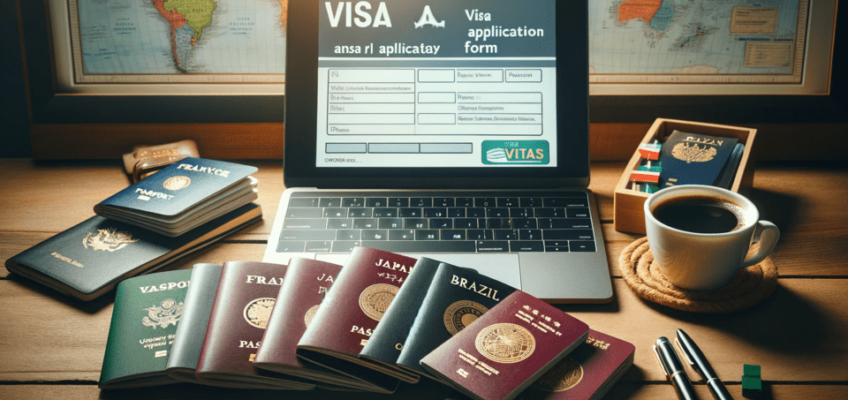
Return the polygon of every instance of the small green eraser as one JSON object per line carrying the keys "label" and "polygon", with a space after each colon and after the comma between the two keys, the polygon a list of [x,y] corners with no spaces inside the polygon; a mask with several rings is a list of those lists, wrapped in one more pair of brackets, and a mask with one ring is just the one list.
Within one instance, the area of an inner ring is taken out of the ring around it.
{"label": "small green eraser", "polygon": [[759,365],[754,365],[744,364],[743,367],[743,374],[744,376],[753,377],[761,377],[761,366]]}
{"label": "small green eraser", "polygon": [[743,397],[759,397],[762,393],[762,380],[758,377],[742,376],[742,393]]}

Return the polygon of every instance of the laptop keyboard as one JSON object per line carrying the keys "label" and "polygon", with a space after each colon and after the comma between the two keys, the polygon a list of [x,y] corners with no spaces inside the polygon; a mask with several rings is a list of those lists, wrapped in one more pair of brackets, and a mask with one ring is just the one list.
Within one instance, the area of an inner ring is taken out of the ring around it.
{"label": "laptop keyboard", "polygon": [[350,192],[338,191],[300,192],[293,193],[286,210],[277,252],[349,252],[355,247],[360,246],[395,252],[485,253],[498,252],[595,252],[593,226],[586,192],[577,191],[528,193],[516,192],[514,196],[507,192],[488,193],[474,192],[473,197],[459,196],[455,193],[410,192],[408,196],[401,192]]}

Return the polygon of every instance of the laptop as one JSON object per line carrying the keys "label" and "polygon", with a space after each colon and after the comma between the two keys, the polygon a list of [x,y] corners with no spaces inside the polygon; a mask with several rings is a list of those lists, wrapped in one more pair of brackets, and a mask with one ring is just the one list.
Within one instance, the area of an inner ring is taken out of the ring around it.
{"label": "laptop", "polygon": [[288,16],[284,179],[286,183],[263,261],[285,263],[294,256],[342,263],[355,246],[371,247],[415,257],[426,257],[476,270],[552,303],[604,303],[612,300],[612,287],[594,195],[589,191],[588,104],[588,10],[586,1],[523,0],[341,1],[300,0],[289,3]]}

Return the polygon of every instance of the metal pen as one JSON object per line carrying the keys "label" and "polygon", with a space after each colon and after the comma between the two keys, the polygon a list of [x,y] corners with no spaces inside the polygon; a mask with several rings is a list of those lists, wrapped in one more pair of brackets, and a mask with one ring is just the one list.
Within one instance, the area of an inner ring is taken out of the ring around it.
{"label": "metal pen", "polygon": [[695,342],[682,329],[678,329],[675,341],[692,367],[706,382],[713,396],[717,400],[732,400],[731,396]]}
{"label": "metal pen", "polygon": [[656,343],[653,347],[658,360],[666,376],[672,383],[680,400],[693,400],[697,399],[694,389],[685,372],[682,364],[669,340],[665,337],[661,337],[657,339]]}

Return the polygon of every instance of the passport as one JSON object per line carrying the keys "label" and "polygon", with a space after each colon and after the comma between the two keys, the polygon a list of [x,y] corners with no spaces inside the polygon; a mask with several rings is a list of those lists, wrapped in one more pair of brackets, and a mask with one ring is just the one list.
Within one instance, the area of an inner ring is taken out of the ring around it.
{"label": "passport", "polygon": [[194,265],[191,271],[191,284],[187,291],[180,325],[178,326],[168,359],[166,373],[174,379],[188,382],[197,383],[195,374],[214,299],[222,269],[222,265],[207,263]]}
{"label": "passport", "polygon": [[420,365],[421,359],[483,315],[517,289],[481,274],[473,269],[454,266],[443,262],[439,266],[410,330],[410,334],[397,362],[401,366],[433,379],[437,379]]}
{"label": "passport", "polygon": [[281,376],[256,368],[253,363],[278,294],[287,270],[287,265],[256,262],[231,261],[224,263],[196,370],[198,382],[207,385],[233,388],[259,389],[309,390],[315,388],[314,384]]}
{"label": "passport", "polygon": [[153,175],[130,186],[96,205],[93,211],[98,215],[143,227],[166,236],[178,236],[206,222],[259,198],[254,190],[257,182],[248,176],[256,172],[258,168],[227,162],[197,158],[185,158]]}
{"label": "passport", "polygon": [[361,359],[359,355],[373,333],[416,262],[415,259],[392,253],[358,246],[351,253],[323,304],[316,314],[297,346],[296,354],[305,363],[320,366],[360,381],[370,391],[381,393],[393,393],[399,384],[397,370]]}
{"label": "passport", "polygon": [[675,130],[666,140],[662,147],[662,170],[660,174],[659,185],[662,188],[679,185],[695,184],[706,185],[715,185],[724,167],[731,155],[738,140],[730,137],[721,137],[684,132]]}
{"label": "passport", "polygon": [[596,400],[601,399],[632,365],[634,360],[635,345],[607,334],[590,329],[587,340],[535,382],[519,396],[519,400]]}
{"label": "passport", "polygon": [[521,291],[515,291],[490,310],[421,360],[421,365],[442,381],[474,399],[497,400],[508,400],[514,398],[586,340],[589,330],[586,324],[535,297]]}
{"label": "passport", "polygon": [[6,268],[11,272],[46,285],[55,290],[83,301],[91,301],[111,291],[120,280],[155,271],[193,252],[201,249],[262,218],[262,210],[257,204],[250,203],[205,224],[177,238],[166,237],[135,226],[98,216],[93,217],[28,249],[6,261]]}
{"label": "passport", "polygon": [[179,270],[148,275],[125,280],[118,285],[99,383],[100,389],[124,389],[169,384],[179,382],[167,376],[165,370],[172,342],[182,317],[185,295],[190,284],[191,270]]}
{"label": "passport", "polygon": [[316,382],[318,386],[335,390],[354,389],[365,389],[359,381],[314,365],[307,368],[296,358],[296,346],[319,309],[324,304],[324,299],[337,278],[342,266],[315,260],[299,258],[292,258],[289,263],[285,279],[281,287],[262,339],[263,344],[257,351],[254,365],[259,368]]}
{"label": "passport", "polygon": [[[390,368],[404,368],[398,364],[398,359],[406,345],[408,336],[426,295],[435,274],[441,262],[421,256],[417,261],[404,284],[382,318],[378,327],[360,353],[360,357],[372,362],[380,363]],[[409,383],[417,383],[419,372],[412,370],[405,370],[410,376],[402,379]]]}

